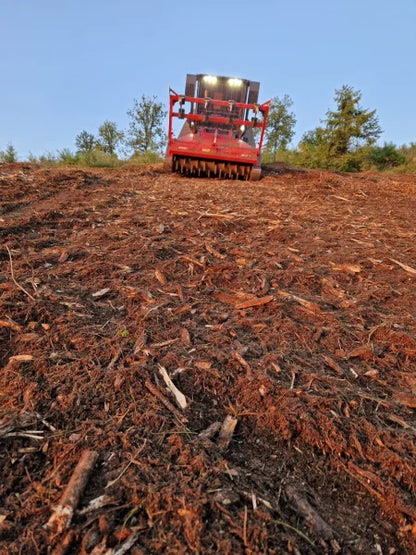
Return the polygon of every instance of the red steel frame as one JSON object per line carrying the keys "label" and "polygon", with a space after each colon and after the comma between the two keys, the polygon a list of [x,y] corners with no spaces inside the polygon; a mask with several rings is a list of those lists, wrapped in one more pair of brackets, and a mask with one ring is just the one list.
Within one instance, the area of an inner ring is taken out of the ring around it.
{"label": "red steel frame", "polygon": [[[166,158],[170,159],[174,156],[200,158],[219,161],[248,164],[255,166],[259,166],[261,149],[263,143],[270,100],[262,104],[250,104],[181,95],[170,89],[169,119],[168,130],[168,144],[166,154]],[[211,105],[230,108],[230,115],[234,108],[252,111],[255,117],[259,111],[262,115],[261,120],[254,123],[250,120],[240,119],[233,119],[229,117],[221,117],[210,114],[182,113],[174,110],[174,105],[178,102],[181,109],[185,102],[193,104]],[[261,128],[260,138],[254,147],[238,139],[215,134],[203,132],[203,126],[204,122],[217,123],[221,129],[225,126],[241,128],[240,126]],[[173,117],[201,123],[202,128],[195,141],[189,140],[189,136],[173,138],[172,121]]]}

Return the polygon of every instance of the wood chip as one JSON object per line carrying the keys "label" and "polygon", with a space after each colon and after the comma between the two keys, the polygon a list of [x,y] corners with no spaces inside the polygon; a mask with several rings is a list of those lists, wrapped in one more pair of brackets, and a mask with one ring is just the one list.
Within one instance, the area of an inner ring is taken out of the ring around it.
{"label": "wood chip", "polygon": [[221,213],[212,213],[206,212],[202,214],[201,214],[198,219],[199,220],[204,217],[215,218],[227,220],[233,220],[234,216],[238,216],[238,214],[236,213],[223,214]]}
{"label": "wood chip", "polygon": [[236,426],[238,421],[238,419],[230,415],[227,415],[224,420],[222,424],[221,429],[219,433],[218,446],[221,450],[225,450],[228,446],[232,438]]}
{"label": "wood chip", "polygon": [[185,395],[175,386],[167,372],[165,368],[159,364],[158,366],[159,372],[163,378],[167,387],[171,392],[174,396],[177,403],[179,407],[184,411],[187,407],[187,401]]}
{"label": "wood chip", "polygon": [[212,439],[215,435],[221,428],[222,425],[220,421],[216,421],[206,428],[206,429],[199,433],[198,437],[202,439]]}
{"label": "wood chip", "polygon": [[411,426],[405,421],[399,417],[393,414],[387,414],[386,417],[389,420],[400,425],[401,426],[405,429],[410,429],[414,431],[416,431],[416,429]]}
{"label": "wood chip", "polygon": [[403,392],[399,392],[395,394],[394,394],[393,398],[399,403],[404,406],[411,408],[416,408],[416,396],[411,394],[408,394]]}
{"label": "wood chip", "polygon": [[21,354],[19,355],[15,355],[10,357],[8,361],[9,364],[18,363],[24,363],[32,361],[35,358],[31,355],[27,354]]}
{"label": "wood chip", "polygon": [[187,329],[186,328],[182,328],[180,331],[180,337],[183,344],[188,347],[191,345],[191,340],[190,335]]}
{"label": "wood chip", "polygon": [[233,358],[242,366],[246,369],[247,373],[247,374],[251,378],[252,374],[251,368],[249,364],[237,351],[233,350],[231,353]]}
{"label": "wood chip", "polygon": [[373,354],[372,350],[369,345],[362,345],[350,351],[347,356],[349,358],[357,358],[366,359],[371,358]]}
{"label": "wood chip", "polygon": [[214,293],[214,297],[222,303],[231,305],[236,307],[236,306],[244,301],[256,299],[257,297],[253,295],[239,292],[232,294],[218,291]]}
{"label": "wood chip", "polygon": [[389,259],[393,262],[399,266],[404,270],[412,275],[416,276],[416,269],[409,266],[398,261],[394,259]]}
{"label": "wood chip", "polygon": [[328,356],[323,356],[323,359],[326,365],[328,366],[338,374],[342,374],[343,373],[340,367],[333,359]]}
{"label": "wood chip", "polygon": [[274,300],[274,296],[273,295],[269,295],[261,298],[256,298],[254,299],[241,302],[235,305],[237,309],[243,309],[253,307],[261,306],[269,303]]}
{"label": "wood chip", "polygon": [[194,366],[199,369],[204,370],[209,370],[211,367],[211,362],[207,361],[195,361]]}
{"label": "wood chip", "polygon": [[286,292],[282,290],[278,290],[277,292],[279,296],[283,297],[284,298],[291,299],[295,301],[300,304],[300,305],[313,312],[321,312],[320,308],[317,304],[292,294]]}
{"label": "wood chip", "polygon": [[13,330],[18,332],[22,331],[22,330],[21,326],[13,322],[4,320],[0,320],[0,328],[3,327],[5,327]]}
{"label": "wood chip", "polygon": [[164,275],[160,271],[156,269],[154,273],[157,280],[161,285],[166,285],[166,279]]}
{"label": "wood chip", "polygon": [[219,259],[224,259],[225,257],[225,255],[224,255],[219,252],[213,247],[209,244],[205,244],[205,247],[207,251],[215,257]]}
{"label": "wood chip", "polygon": [[354,275],[361,272],[361,268],[359,265],[355,265],[343,264],[345,265],[341,265],[332,267],[332,270],[337,271],[342,271],[347,273],[351,275]]}
{"label": "wood chip", "polygon": [[96,299],[99,299],[104,297],[112,290],[109,288],[104,288],[92,294],[92,297]]}

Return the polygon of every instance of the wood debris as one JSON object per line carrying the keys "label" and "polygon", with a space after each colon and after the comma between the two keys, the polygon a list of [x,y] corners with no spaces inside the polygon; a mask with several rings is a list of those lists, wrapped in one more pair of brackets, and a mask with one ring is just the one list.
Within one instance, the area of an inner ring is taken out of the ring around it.
{"label": "wood debris", "polygon": [[0,328],[7,328],[12,329],[12,330],[17,332],[21,332],[22,330],[21,326],[20,326],[14,322],[5,320],[0,320]]}
{"label": "wood debris", "polygon": [[162,285],[166,285],[166,279],[162,272],[157,269],[155,271],[155,276],[158,282]]}
{"label": "wood debris", "polygon": [[359,274],[362,270],[360,265],[346,264],[342,264],[344,265],[340,265],[334,266],[333,265],[332,270],[345,272],[351,275]]}
{"label": "wood debris", "polygon": [[[235,553],[373,552],[378,544],[383,553],[416,552],[415,513],[410,503],[416,490],[415,411],[416,386],[415,235],[412,225],[416,211],[415,176],[370,173],[341,175],[333,172],[300,170],[274,162],[258,183],[197,178],[165,174],[160,163],[112,168],[51,167],[0,163],[1,243],[7,246],[0,257],[0,542],[7,542],[7,552],[112,554],[116,552]],[[51,500],[58,502],[76,467],[83,448],[101,455],[78,499],[69,528],[56,533],[69,514],[59,516],[49,533],[42,528]]]}
{"label": "wood debris", "polygon": [[33,361],[34,359],[33,355],[27,354],[21,354],[17,355],[14,355],[9,358],[8,363],[9,364],[27,363]]}
{"label": "wood debris", "polygon": [[206,429],[199,433],[199,438],[202,439],[212,439],[221,428],[222,424],[218,421],[216,421],[209,425]]}
{"label": "wood debris", "polygon": [[187,420],[170,402],[155,386],[148,381],[145,382],[145,387],[162,402],[165,407],[181,422],[187,422]]}
{"label": "wood debris", "polygon": [[110,293],[111,289],[109,288],[105,288],[101,289],[92,294],[92,297],[95,299],[100,299],[106,296]]}
{"label": "wood debris", "polygon": [[306,498],[302,495],[292,486],[285,486],[285,492],[288,498],[293,504],[295,508],[305,519],[308,524],[313,530],[317,536],[325,539],[329,539],[333,537],[334,533],[331,527],[324,521],[315,508],[313,508]]}
{"label": "wood debris", "polygon": [[187,407],[187,401],[185,395],[175,386],[167,372],[165,368],[159,364],[158,367],[159,372],[164,380],[166,385],[171,392],[174,396],[177,403],[179,407],[184,411]]}
{"label": "wood debris", "polygon": [[240,302],[235,305],[237,309],[242,309],[260,306],[262,306],[269,303],[274,300],[274,297],[271,295],[265,297],[253,299],[241,302]]}
{"label": "wood debris", "polygon": [[408,273],[416,276],[416,269],[412,267],[398,261],[394,259],[389,259],[393,262],[399,266]]}
{"label": "wood debris", "polygon": [[230,415],[227,415],[224,420],[219,431],[218,446],[221,450],[226,450],[231,440],[234,433],[235,428],[238,422],[237,418]]}
{"label": "wood debris", "polygon": [[53,508],[53,512],[44,528],[55,530],[59,534],[70,526],[71,521],[92,471],[98,459],[98,453],[94,451],[84,450],[80,459],[73,473],[69,482],[62,495],[58,504]]}

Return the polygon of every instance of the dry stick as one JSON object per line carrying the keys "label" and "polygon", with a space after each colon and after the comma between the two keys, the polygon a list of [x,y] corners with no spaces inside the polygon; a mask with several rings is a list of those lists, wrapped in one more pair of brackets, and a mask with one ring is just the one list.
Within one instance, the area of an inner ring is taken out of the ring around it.
{"label": "dry stick", "polygon": [[45,527],[55,529],[60,533],[69,526],[74,512],[78,505],[81,496],[87,483],[89,476],[95,465],[98,458],[98,453],[94,451],[84,450],[67,486],[62,495],[59,504],[53,508],[53,512]]}
{"label": "dry stick", "polygon": [[296,509],[305,519],[310,525],[318,537],[322,537],[325,539],[333,538],[334,534],[332,529],[322,518],[306,499],[299,494],[292,486],[286,486],[285,492],[290,501],[293,503]]}
{"label": "dry stick", "polygon": [[275,299],[273,295],[269,295],[261,298],[256,298],[240,302],[234,306],[238,309],[242,309],[260,306],[267,304]]}
{"label": "dry stick", "polygon": [[113,358],[111,360],[107,367],[107,370],[112,370],[115,364],[117,363],[121,356],[123,352],[122,348],[119,348],[117,352]]}
{"label": "dry stick", "polygon": [[11,252],[8,246],[9,245],[5,245],[8,252],[10,263],[11,276],[12,280],[16,286],[28,296],[32,301],[36,302],[36,299],[22,286],[17,282],[14,276],[14,273],[13,264]]}
{"label": "dry stick", "polygon": [[244,507],[244,511],[243,530],[243,542],[245,547],[247,547],[247,506],[246,504]]}
{"label": "dry stick", "polygon": [[182,423],[189,422],[170,402],[153,384],[147,380],[145,382],[145,387],[155,396],[162,402],[167,409],[171,411],[174,416]]}
{"label": "dry stick", "polygon": [[398,265],[407,272],[411,274],[416,276],[416,269],[400,262],[394,259],[389,259],[393,262]]}
{"label": "dry stick", "polygon": [[175,385],[172,381],[165,368],[159,364],[158,365],[159,372],[164,380],[168,388],[174,396],[177,403],[179,407],[184,411],[187,407],[187,401],[185,396]]}

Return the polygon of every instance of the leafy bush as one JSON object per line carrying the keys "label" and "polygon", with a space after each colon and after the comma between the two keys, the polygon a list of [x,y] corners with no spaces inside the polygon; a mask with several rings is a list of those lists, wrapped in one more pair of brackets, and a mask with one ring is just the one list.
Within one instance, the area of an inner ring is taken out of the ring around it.
{"label": "leafy bush", "polygon": [[71,166],[76,165],[79,163],[79,159],[80,157],[78,153],[74,154],[70,149],[66,148],[65,148],[60,151],[58,151],[58,163],[61,165],[69,165]]}
{"label": "leafy bush", "polygon": [[372,146],[368,154],[368,158],[369,162],[373,164],[379,170],[384,170],[388,168],[396,167],[402,164],[406,161],[406,157],[400,152],[394,144],[390,142],[391,143],[384,143],[384,146]]}
{"label": "leafy bush", "polygon": [[160,162],[164,159],[157,153],[152,151],[148,151],[141,154],[138,152],[134,153],[127,161],[128,164],[137,164],[156,163]]}

